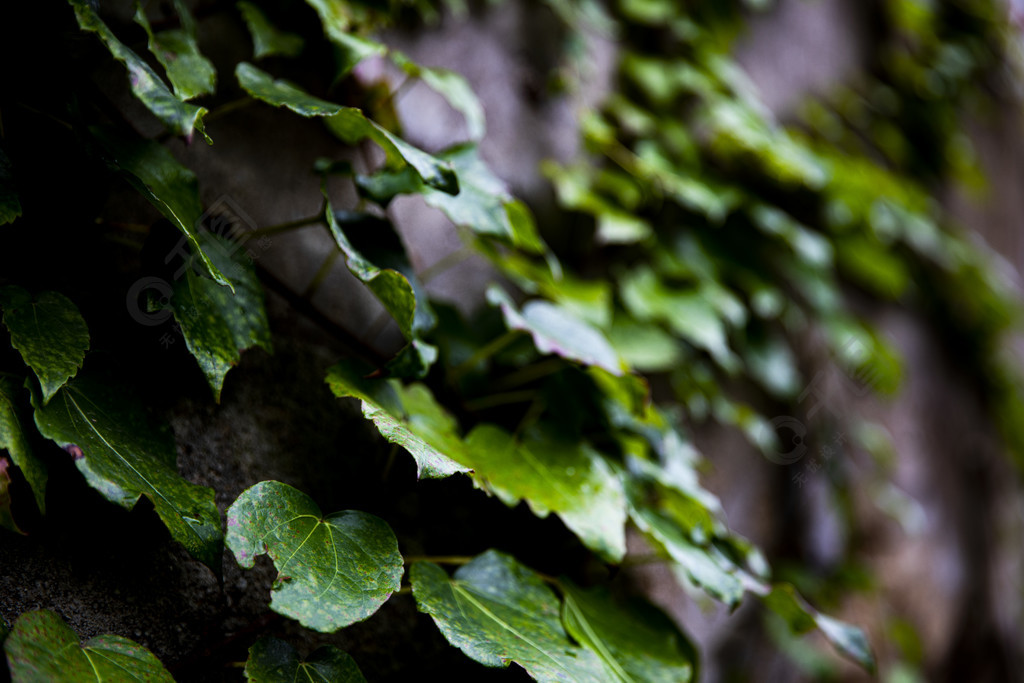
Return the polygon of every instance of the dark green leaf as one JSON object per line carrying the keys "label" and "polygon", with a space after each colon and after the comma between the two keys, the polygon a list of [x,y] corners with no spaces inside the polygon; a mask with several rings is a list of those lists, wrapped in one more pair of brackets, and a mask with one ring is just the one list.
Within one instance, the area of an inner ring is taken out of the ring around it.
{"label": "dark green leaf", "polygon": [[600,455],[583,443],[558,439],[548,434],[531,432],[518,441],[501,429],[489,423],[475,428],[467,437],[463,462],[474,469],[474,480],[511,507],[524,499],[536,515],[543,517],[553,511],[590,548],[609,561],[619,562],[625,553],[626,500],[618,480]]}
{"label": "dark green leaf", "polygon": [[444,97],[451,107],[463,115],[465,119],[469,138],[475,141],[482,140],[486,131],[486,124],[484,110],[472,88],[462,75],[448,69],[427,67],[417,64],[400,52],[392,51],[390,55],[395,64],[411,77],[420,79],[429,87]]}
{"label": "dark green leaf", "polygon": [[123,172],[128,182],[152,204],[179,230],[184,234],[193,250],[199,257],[209,275],[219,284],[232,287],[231,283],[218,269],[202,250],[198,240],[199,228],[202,213],[197,180],[193,172],[179,163],[165,147],[151,141],[124,136],[110,129],[97,129],[92,130],[109,163]]}
{"label": "dark green leaf", "polygon": [[177,473],[175,443],[168,432],[151,424],[139,404],[126,395],[124,387],[81,376],[63,386],[48,404],[44,405],[33,395],[36,425],[42,435],[52,440],[70,453],[89,484],[110,501],[131,510],[142,494],[150,500],[172,536],[194,556],[219,574],[221,563],[223,537],[220,518],[212,489],[190,483]]}
{"label": "dark green leaf", "polygon": [[326,117],[327,126],[346,143],[355,144],[367,139],[372,140],[382,148],[390,166],[397,169],[405,165],[411,166],[426,184],[445,193],[457,193],[459,189],[457,176],[449,165],[416,148],[369,119],[358,109],[334,104],[309,95],[293,84],[283,80],[274,80],[270,75],[244,61],[236,67],[236,75],[241,86],[251,95],[273,106],[285,107],[305,117]]}
{"label": "dark green leaf", "polygon": [[13,683],[72,683],[120,681],[129,682],[174,683],[173,678],[154,655],[136,642],[120,636],[108,634],[95,637],[81,645],[78,637],[57,613],[47,610],[22,613],[4,643]]}
{"label": "dark green leaf", "polygon": [[85,321],[73,302],[61,294],[54,292],[43,292],[33,299],[24,289],[14,286],[0,288],[0,306],[3,310],[3,321],[10,333],[12,346],[18,350],[26,364],[30,367],[39,379],[44,395],[44,401],[48,401],[61,386],[78,372],[89,346],[89,332]]}
{"label": "dark green leaf", "polygon": [[596,329],[575,317],[565,308],[540,299],[527,302],[520,313],[514,303],[500,287],[493,286],[487,290],[487,299],[492,304],[500,307],[507,326],[510,330],[522,330],[530,334],[538,351],[542,353],[552,353],[583,364],[599,367],[615,375],[622,375],[622,363],[614,349],[605,337]]}
{"label": "dark green leaf", "polygon": [[132,92],[146,107],[173,131],[191,140],[194,130],[198,130],[207,141],[211,142],[204,129],[202,117],[208,110],[184,102],[171,91],[149,65],[139,58],[137,54],[120,42],[98,15],[89,0],[68,0],[74,9],[79,26],[82,30],[96,33],[114,57],[123,63],[128,71]]}
{"label": "dark green leaf", "polygon": [[281,31],[274,26],[270,22],[260,9],[252,3],[243,1],[236,4],[248,28],[253,40],[255,59],[276,55],[291,57],[297,56],[302,51],[304,40],[298,35]]}
{"label": "dark green leaf", "polygon": [[12,379],[0,376],[0,448],[7,450],[15,464],[20,470],[32,489],[40,512],[45,513],[45,491],[47,479],[47,471],[42,462],[33,454],[24,425],[25,425],[17,398],[24,388]]}
{"label": "dark green leaf", "polygon": [[234,293],[211,280],[195,273],[191,267],[174,283],[171,304],[175,318],[179,323],[188,348],[203,370],[218,402],[226,373],[240,360],[240,352],[258,345],[271,353],[272,344],[264,303],[263,291],[243,246],[207,232],[200,232],[197,237],[203,251],[222,273],[228,274],[235,287]]}
{"label": "dark green leaf", "polygon": [[5,153],[0,148],[0,225],[11,223],[22,214],[22,209],[16,189],[12,165]]}
{"label": "dark green leaf", "polygon": [[357,397],[362,403],[363,415],[374,423],[385,439],[406,449],[417,460],[417,477],[440,478],[461,472],[470,472],[469,467],[461,463],[460,458],[464,460],[463,445],[455,420],[439,405],[425,386],[416,383],[404,388],[396,380],[383,380],[367,379],[364,372],[353,362],[343,361],[328,370],[327,382],[337,397]]}
{"label": "dark green leaf", "polygon": [[370,616],[399,588],[404,565],[394,534],[384,521],[368,513],[348,510],[324,516],[313,500],[294,488],[276,481],[264,481],[244,491],[229,508],[226,541],[240,566],[250,569],[258,555],[269,554],[279,573],[272,594],[271,607],[274,611],[297,620],[304,626],[323,632],[333,632]]}
{"label": "dark green leaf", "polygon": [[437,565],[424,562],[414,564],[409,573],[418,609],[430,615],[448,641],[475,661],[490,667],[506,667],[513,661],[523,667],[535,680],[543,682],[565,681],[602,683],[608,680],[601,662],[594,654],[571,644],[561,622],[558,598],[536,574],[507,555],[492,550],[484,553],[457,571],[452,579]]}
{"label": "dark green leaf", "polygon": [[564,595],[563,622],[569,635],[580,644],[594,652],[609,670],[609,680],[661,683],[683,683],[695,679],[696,653],[692,645],[668,617],[650,605],[642,604],[629,605],[615,604],[605,590],[595,589],[584,591],[567,580],[561,580],[560,585]]}
{"label": "dark green leaf", "polygon": [[354,18],[352,14],[353,4],[343,0],[307,0],[307,4],[314,8],[320,17],[326,35],[340,50],[339,77],[346,74],[357,64],[365,58],[377,54],[383,54],[387,48],[382,44],[364,37],[356,35],[352,32]]}
{"label": "dark green leaf", "polygon": [[287,681],[309,681],[309,683],[365,683],[365,679],[351,656],[335,647],[328,645],[320,647],[304,660],[290,644],[276,638],[267,636],[262,638],[249,648],[249,657],[245,667],[246,678],[253,683],[281,683]]}
{"label": "dark green leaf", "polygon": [[178,98],[188,100],[203,94],[211,94],[215,91],[216,71],[212,63],[200,53],[196,40],[194,20],[186,5],[180,0],[174,0],[174,7],[182,25],[181,29],[168,30],[154,34],[140,4],[136,6],[135,20],[147,33],[149,50],[163,66]]}
{"label": "dark green leaf", "polygon": [[863,631],[856,627],[822,614],[806,603],[790,584],[781,583],[774,586],[770,594],[764,597],[765,605],[784,620],[793,632],[799,634],[804,633],[816,627],[835,648],[872,673],[875,665],[871,648]]}
{"label": "dark green leaf", "polygon": [[12,498],[9,489],[11,480],[7,470],[10,465],[10,463],[6,457],[0,457],[0,526],[9,530],[15,533],[24,534],[14,520],[11,509]]}

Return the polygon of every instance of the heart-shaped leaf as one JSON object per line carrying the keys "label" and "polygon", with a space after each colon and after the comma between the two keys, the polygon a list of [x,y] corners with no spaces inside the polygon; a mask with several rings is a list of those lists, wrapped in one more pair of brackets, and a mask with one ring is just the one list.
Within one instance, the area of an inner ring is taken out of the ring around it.
{"label": "heart-shaped leaf", "polygon": [[604,590],[596,589],[585,591],[564,579],[559,583],[564,596],[563,621],[567,631],[576,641],[596,654],[609,670],[609,679],[625,682],[682,683],[695,679],[697,658],[694,647],[665,614],[645,603],[616,604]]}
{"label": "heart-shaped leaf", "polygon": [[20,470],[32,489],[40,512],[45,513],[45,490],[47,479],[47,472],[45,466],[33,453],[25,429],[25,425],[17,398],[25,389],[11,378],[0,376],[0,448],[7,450],[15,464]]}
{"label": "heart-shaped leaf", "polygon": [[115,59],[123,63],[128,71],[132,92],[147,108],[173,131],[191,140],[194,131],[198,130],[208,142],[212,142],[204,131],[202,117],[208,110],[183,101],[173,93],[147,63],[118,39],[98,15],[89,0],[68,0],[74,9],[77,21],[82,30],[96,33]]}
{"label": "heart-shaped leaf", "polygon": [[0,225],[11,223],[22,214],[22,209],[16,189],[12,164],[4,152],[0,148]]}
{"label": "heart-shaped leaf", "polygon": [[254,566],[256,556],[267,553],[280,573],[272,593],[271,607],[274,611],[297,620],[304,626],[323,632],[333,632],[370,616],[399,588],[404,565],[394,534],[384,521],[367,513],[349,510],[324,516],[313,500],[294,488],[276,481],[264,481],[244,491],[228,509],[227,543],[240,566],[247,568]]}
{"label": "heart-shaped leaf", "polygon": [[236,4],[253,39],[254,51],[254,58],[258,60],[264,57],[278,55],[290,57],[296,56],[301,52],[304,42],[300,36],[282,31],[273,26],[260,9],[252,3],[243,0]]}
{"label": "heart-shaped leaf", "polygon": [[307,4],[314,8],[318,14],[328,39],[340,49],[338,69],[338,77],[345,75],[357,64],[365,58],[377,54],[382,54],[387,50],[386,46],[373,40],[357,35],[352,31],[354,22],[353,5],[345,0],[307,0]]}
{"label": "heart-shaped leaf", "polygon": [[81,645],[78,637],[59,615],[48,610],[24,613],[18,618],[4,644],[13,683],[72,683],[118,681],[135,681],[153,683],[174,683],[174,680],[155,656],[145,648],[130,639],[110,634],[97,636]]}
{"label": "heart-shaped leaf", "polygon": [[384,438],[405,448],[416,460],[418,477],[441,478],[460,472],[469,472],[470,468],[458,459],[464,458],[462,442],[455,419],[439,405],[425,386],[418,384],[402,387],[397,381],[367,379],[365,369],[349,361],[343,361],[330,369],[326,381],[337,397],[357,397],[362,403],[363,415],[374,423]]}
{"label": "heart-shaped leaf", "polygon": [[410,579],[418,609],[430,615],[448,641],[475,661],[490,667],[506,667],[513,661],[523,667],[536,681],[607,682],[607,674],[601,662],[593,653],[572,644],[561,622],[559,600],[537,575],[510,556],[492,550],[484,553],[459,569],[451,579],[440,566],[427,562],[416,562],[410,570]]}
{"label": "heart-shaped leaf", "polygon": [[542,518],[552,511],[590,548],[613,563],[621,560],[625,553],[626,500],[619,482],[601,456],[581,442],[562,440],[534,429],[518,440],[493,424],[484,424],[475,428],[467,437],[462,462],[472,467],[474,480],[511,507],[525,499],[533,512]]}
{"label": "heart-shaped leaf", "polygon": [[43,292],[33,299],[23,288],[13,286],[0,288],[0,307],[3,311],[3,321],[11,336],[11,343],[38,378],[44,394],[44,401],[48,401],[61,386],[78,372],[89,346],[89,335],[88,328],[78,309],[70,299],[56,292]]}
{"label": "heart-shaped leaf", "polygon": [[528,302],[520,312],[514,303],[500,287],[496,285],[488,289],[487,298],[490,303],[500,307],[507,327],[511,330],[522,330],[530,334],[538,351],[542,353],[552,353],[583,364],[599,367],[615,375],[623,375],[622,363],[614,349],[601,332],[574,316],[565,308],[540,299]]}
{"label": "heart-shaped leaf", "polygon": [[302,659],[297,650],[287,643],[274,637],[263,637],[249,649],[249,655],[245,668],[246,679],[254,683],[278,683],[286,681],[309,681],[309,683],[365,683],[366,680],[351,656],[335,647],[328,645],[323,646],[314,651],[309,657]]}
{"label": "heart-shaped leaf", "polygon": [[412,167],[424,183],[439,190],[443,193],[455,194],[459,192],[458,178],[450,165],[409,144],[366,117],[359,109],[338,105],[309,95],[293,84],[283,80],[275,80],[268,74],[250,64],[242,62],[236,68],[236,76],[242,88],[252,96],[276,107],[285,107],[298,114],[308,117],[327,117],[328,127],[346,143],[355,144],[367,139],[372,140],[382,148],[390,166],[395,169],[407,165]]}
{"label": "heart-shaped leaf", "polygon": [[195,557],[219,574],[221,565],[223,537],[219,512],[214,502],[214,490],[191,483],[177,473],[175,443],[167,430],[156,427],[148,420],[139,403],[130,398],[123,387],[82,375],[62,387],[48,404],[44,405],[34,393],[35,421],[40,432],[70,453],[89,484],[110,501],[131,510],[142,494],[151,500],[156,511],[174,539],[180,543]]}
{"label": "heart-shaped leaf", "polygon": [[[109,164],[123,173],[127,181],[184,235],[192,249],[198,256],[209,275],[220,284],[231,287],[231,283],[216,267],[200,246],[198,229],[202,214],[196,176],[192,171],[180,164],[166,148],[155,142],[126,136],[109,128],[93,128],[92,132],[100,147],[101,153]],[[173,255],[186,255],[183,249]]]}
{"label": "heart-shaped leaf", "polygon": [[200,53],[196,39],[195,20],[182,0],[174,0],[175,11],[181,23],[181,28],[163,31],[154,34],[141,5],[136,6],[135,20],[145,31],[148,37],[148,48],[164,68],[178,98],[188,100],[203,94],[211,94],[215,91],[216,71],[212,63]]}
{"label": "heart-shaped leaf", "polygon": [[240,352],[258,345],[272,353],[272,342],[264,304],[263,290],[248,259],[247,252],[239,244],[206,232],[200,232],[197,237],[203,251],[222,273],[227,274],[234,285],[234,293],[211,280],[196,273],[190,268],[174,283],[171,304],[175,318],[179,323],[188,348],[204,372],[218,402],[226,373],[240,360]]}

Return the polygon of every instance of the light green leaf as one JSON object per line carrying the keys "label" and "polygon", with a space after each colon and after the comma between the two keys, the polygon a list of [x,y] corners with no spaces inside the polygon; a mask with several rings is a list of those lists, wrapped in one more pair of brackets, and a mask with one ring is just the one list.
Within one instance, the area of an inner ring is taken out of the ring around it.
{"label": "light green leaf", "polygon": [[450,162],[459,178],[459,193],[438,192],[425,187],[409,172],[383,172],[368,176],[357,176],[357,185],[363,194],[385,205],[397,194],[421,194],[427,204],[441,210],[456,225],[533,253],[544,253],[546,249],[538,233],[531,214],[524,204],[510,194],[504,182],[495,176],[481,158],[475,145],[466,144],[453,147],[438,155],[439,160]]}
{"label": "light green leaf", "polygon": [[6,457],[0,457],[0,526],[18,534],[24,534],[14,520],[11,509],[12,498],[9,489],[11,480],[7,470],[10,465],[10,463]]}
{"label": "light green leaf", "polygon": [[180,231],[184,234],[193,250],[199,257],[209,275],[221,285],[232,287],[231,283],[218,269],[202,250],[198,240],[199,228],[202,213],[197,180],[193,172],[178,162],[166,148],[152,141],[128,138],[110,129],[93,128],[92,132],[103,151],[109,163],[123,172],[128,182],[152,204]]}
{"label": "light green leaf", "polygon": [[127,682],[174,683],[174,679],[152,653],[137,643],[121,636],[109,634],[97,636],[81,645],[78,637],[59,615],[49,610],[22,613],[4,643],[13,683],[71,683],[121,681]]}
{"label": "light green leaf", "polygon": [[125,65],[128,72],[132,92],[146,107],[173,131],[191,140],[194,130],[198,130],[205,139],[212,144],[203,127],[202,117],[208,110],[192,105],[179,99],[165,84],[149,65],[118,39],[97,14],[88,0],[68,0],[74,9],[79,26],[82,30],[96,33],[114,57]]}
{"label": "light green leaf", "polygon": [[241,245],[207,232],[200,232],[197,237],[203,251],[222,273],[228,274],[235,287],[234,293],[211,280],[195,273],[191,267],[174,284],[170,305],[182,331],[187,346],[205,374],[218,402],[226,373],[240,360],[240,352],[258,345],[272,353],[271,337],[265,309],[262,288],[248,259],[247,253]]}
{"label": "light green leaf", "polygon": [[681,683],[694,680],[697,660],[693,646],[666,615],[650,605],[642,603],[623,605],[614,603],[605,590],[595,589],[585,591],[564,579],[559,582],[564,596],[563,622],[569,635],[579,643],[596,654],[609,670],[608,680],[651,683]]}
{"label": "light green leaf", "polygon": [[178,98],[188,100],[203,94],[211,94],[215,91],[216,71],[212,63],[200,53],[196,39],[194,20],[186,5],[180,0],[174,0],[175,10],[181,22],[181,29],[168,30],[154,34],[140,3],[136,2],[135,22],[142,26],[148,37],[148,48],[164,68]]}
{"label": "light green leaf", "polygon": [[304,660],[290,644],[276,638],[267,636],[262,638],[249,648],[249,656],[245,668],[245,678],[253,683],[277,683],[299,681],[309,681],[309,683],[367,683],[351,656],[337,648],[329,645],[321,646]]}
{"label": "light green leaf", "polygon": [[156,511],[174,539],[180,543],[195,557],[219,574],[220,570],[223,538],[219,513],[214,501],[214,490],[193,484],[177,474],[175,441],[165,429],[155,428],[147,419],[140,405],[127,396],[123,387],[81,376],[63,386],[48,404],[42,405],[34,393],[35,421],[41,434],[55,442],[70,453],[89,484],[110,501],[131,510],[142,494],[151,500]]}
{"label": "light green leaf", "polygon": [[444,68],[428,67],[417,64],[399,51],[391,51],[390,56],[395,64],[411,77],[420,79],[430,88],[444,97],[451,107],[463,115],[465,119],[470,140],[479,141],[484,137],[486,130],[485,116],[483,107],[467,80],[459,73]]}
{"label": "light green leaf", "polygon": [[367,57],[377,54],[383,54],[387,48],[382,44],[364,37],[356,35],[352,32],[355,17],[353,15],[354,4],[343,0],[307,0],[307,4],[314,8],[318,14],[328,39],[341,49],[338,78],[349,72],[354,66]]}
{"label": "light green leaf", "polygon": [[253,39],[254,51],[254,58],[258,60],[264,57],[278,55],[289,57],[297,56],[301,52],[304,42],[300,36],[282,31],[273,26],[261,10],[252,3],[243,1],[235,3],[242,16]]}
{"label": "light green leaf", "polygon": [[363,416],[372,421],[385,439],[406,449],[417,462],[417,477],[440,478],[461,472],[469,472],[470,468],[458,461],[465,458],[462,442],[455,419],[438,404],[425,386],[418,384],[403,387],[397,381],[367,379],[364,372],[353,362],[343,361],[328,370],[327,382],[337,397],[357,397],[362,403]]}
{"label": "light green leaf", "polygon": [[609,561],[619,562],[625,554],[626,499],[619,482],[601,456],[585,444],[557,438],[541,432],[530,432],[518,441],[497,426],[485,423],[475,428],[467,437],[463,462],[473,468],[475,481],[511,507],[525,499],[533,512],[541,518],[554,511],[572,531],[590,548]]}
{"label": "light green leaf", "polygon": [[32,489],[40,512],[45,513],[45,490],[47,479],[47,472],[45,466],[33,453],[24,426],[24,421],[16,398],[23,391],[23,387],[9,377],[0,377],[0,448],[6,449],[11,456],[13,462],[20,470]]}
{"label": "light green leaf", "polygon": [[459,190],[458,179],[451,166],[416,148],[369,119],[358,109],[335,104],[312,96],[285,80],[275,80],[268,74],[250,64],[242,62],[236,68],[236,75],[241,86],[251,95],[273,106],[285,107],[305,117],[326,117],[327,126],[339,137],[348,144],[355,144],[367,139],[373,140],[384,151],[389,167],[397,169],[407,165],[413,168],[425,184],[446,193],[456,194]]}
{"label": "light green leaf", "polygon": [[490,549],[459,569],[451,579],[439,565],[423,562],[414,563],[410,571],[410,579],[418,609],[430,615],[448,641],[475,661],[490,667],[506,667],[513,661],[522,666],[533,679],[542,682],[604,683],[607,679],[603,666],[595,654],[571,644],[561,622],[558,598],[536,574],[507,555]]}
{"label": "light green leaf", "polygon": [[0,225],[11,223],[22,214],[22,209],[16,189],[12,164],[4,152],[0,148]]}
{"label": "light green leaf", "polygon": [[229,508],[227,515],[227,544],[241,567],[251,568],[257,555],[269,554],[279,573],[272,592],[271,609],[296,620],[304,626],[323,632],[333,632],[370,616],[400,587],[403,563],[394,534],[384,521],[368,513],[348,510],[324,516],[313,500],[293,487],[274,481],[264,481],[244,491]]}
{"label": "light green leaf", "polygon": [[70,299],[56,292],[43,292],[34,298],[22,288],[14,286],[0,287],[0,307],[3,311],[3,322],[10,333],[12,346],[19,351],[24,361],[33,371],[40,381],[45,401],[49,401],[56,391],[70,378],[75,376],[82,364],[90,342],[88,328],[78,309]]}
{"label": "light green leaf", "polygon": [[774,586],[770,594],[764,597],[764,604],[782,618],[794,633],[802,634],[816,627],[836,649],[869,671],[874,673],[875,663],[871,648],[863,631],[856,627],[820,613],[804,601],[791,584],[781,583]]}
{"label": "light green leaf", "polygon": [[667,332],[655,325],[635,323],[629,316],[618,315],[607,334],[608,341],[619,356],[632,368],[640,372],[664,372],[678,367],[683,357],[679,342]]}
{"label": "light green leaf", "polygon": [[514,303],[500,287],[495,285],[487,289],[487,299],[492,304],[500,307],[507,327],[511,330],[522,330],[530,334],[538,351],[545,354],[552,353],[583,364],[599,367],[615,375],[623,374],[622,363],[614,349],[602,333],[590,325],[576,318],[565,308],[540,299],[527,302],[520,313]]}

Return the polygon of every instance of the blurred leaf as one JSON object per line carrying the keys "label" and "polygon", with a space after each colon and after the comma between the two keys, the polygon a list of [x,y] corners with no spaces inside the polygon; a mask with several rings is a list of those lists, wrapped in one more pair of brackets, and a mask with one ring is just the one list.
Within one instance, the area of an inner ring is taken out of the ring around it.
{"label": "blurred leaf", "polygon": [[253,39],[254,51],[254,58],[258,60],[270,56],[279,55],[289,57],[295,57],[301,52],[304,42],[301,36],[281,31],[274,26],[270,22],[260,9],[254,3],[242,1],[236,4]]}
{"label": "blurred leaf", "polygon": [[63,386],[48,404],[43,405],[36,394],[32,397],[36,424],[41,434],[52,440],[69,453],[89,484],[110,501],[128,509],[133,508],[142,494],[148,497],[173,538],[216,573],[220,573],[223,537],[219,512],[215,504],[213,489],[190,483],[177,473],[175,442],[166,429],[153,427],[140,404],[130,398],[122,387],[80,376]]}
{"label": "blurred leaf", "polygon": [[390,55],[395,64],[411,77],[420,79],[429,87],[444,97],[451,107],[464,116],[470,140],[479,141],[484,137],[486,129],[484,110],[472,88],[461,74],[444,68],[428,67],[417,64],[400,52],[391,50]]}
{"label": "blurred leaf", "polygon": [[405,165],[412,167],[425,184],[446,193],[454,194],[459,192],[458,179],[451,166],[412,146],[366,117],[359,109],[334,104],[309,95],[290,82],[283,80],[274,80],[270,75],[243,61],[236,68],[236,76],[242,88],[251,95],[273,106],[285,107],[305,117],[325,117],[330,130],[348,144],[355,144],[369,138],[382,148],[387,158],[389,167],[398,169]]}
{"label": "blurred leaf", "polygon": [[470,658],[488,667],[506,667],[513,661],[522,666],[534,680],[542,682],[571,681],[579,683],[602,683],[608,680],[602,663],[594,654],[571,643],[561,622],[558,598],[536,574],[507,555],[490,549],[457,570],[452,579],[437,565],[427,562],[417,562],[410,568],[410,580],[419,610],[430,615],[449,643],[463,651]]}
{"label": "blurred leaf", "polygon": [[191,141],[194,130],[198,130],[207,141],[212,144],[204,129],[202,118],[207,112],[205,108],[192,105],[175,96],[155,72],[136,53],[120,42],[98,15],[89,0],[68,0],[74,10],[79,27],[84,31],[95,32],[114,57],[125,65],[128,72],[132,92],[147,108],[173,131]]}
{"label": "blurred leaf", "polygon": [[174,679],[152,653],[137,643],[121,636],[108,634],[95,637],[81,645],[78,637],[56,613],[48,610],[25,612],[18,618],[4,644],[13,683],[73,683],[115,681],[148,681],[154,683],[174,683]]}
{"label": "blurred leaf", "polygon": [[15,464],[20,470],[32,489],[39,511],[45,514],[45,494],[47,479],[47,471],[45,465],[33,453],[25,427],[25,422],[17,397],[23,393],[23,387],[9,377],[0,376],[0,448],[7,450]]}
{"label": "blurred leaf", "polygon": [[269,554],[279,573],[272,592],[271,609],[317,631],[332,632],[371,616],[399,588],[404,565],[394,534],[385,522],[370,514],[351,510],[324,515],[312,499],[296,489],[277,481],[263,481],[244,491],[228,509],[226,542],[241,567],[252,568],[258,555]]}
{"label": "blurred leaf", "polygon": [[15,286],[0,287],[0,307],[3,311],[3,322],[10,332],[11,343],[38,378],[43,391],[44,401],[48,401],[67,380],[75,376],[82,365],[90,341],[88,328],[78,309],[70,299],[56,292],[42,292],[34,298],[22,288]]}
{"label": "blurred leaf", "polygon": [[309,683],[365,683],[366,680],[351,656],[335,647],[328,645],[321,646],[305,659],[301,658],[296,650],[286,642],[266,635],[249,648],[249,656],[245,666],[245,675],[247,680],[253,683],[281,683],[285,681],[309,681]]}
{"label": "blurred leaf", "polygon": [[695,679],[697,654],[693,646],[665,614],[647,604],[622,605],[614,603],[606,591],[599,589],[584,590],[563,578],[559,583],[564,595],[563,622],[569,635],[580,644],[598,655],[612,675],[608,680],[641,681],[652,683],[682,683]]}
{"label": "blurred leaf", "polygon": [[212,63],[200,53],[196,39],[195,20],[182,0],[174,0],[175,11],[181,23],[181,28],[163,31],[154,34],[142,8],[141,4],[136,0],[135,20],[145,31],[148,37],[148,46],[150,51],[163,66],[178,98],[188,100],[203,94],[211,94],[215,92],[216,71]]}
{"label": "blurred leaf", "polygon": [[207,232],[198,233],[198,240],[204,253],[216,266],[220,272],[228,274],[235,286],[234,293],[211,280],[195,273],[191,267],[186,268],[184,275],[174,282],[170,305],[179,324],[187,346],[203,371],[218,403],[226,374],[240,360],[240,352],[258,345],[272,353],[272,344],[262,288],[243,246]]}
{"label": "blurred leaf", "polygon": [[343,0],[306,0],[308,5],[314,8],[319,16],[326,35],[340,50],[339,69],[338,77],[345,75],[357,64],[367,57],[377,54],[382,54],[388,49],[384,45],[364,37],[356,35],[353,31],[354,17],[353,13],[357,5]]}
{"label": "blurred leaf", "polygon": [[91,130],[108,163],[124,173],[126,180],[152,204],[184,235],[195,254],[200,258],[208,274],[218,283],[233,289],[232,284],[217,268],[203,251],[198,241],[199,227],[202,212],[196,176],[192,171],[180,164],[166,148],[154,142],[137,138],[130,138],[108,128],[95,128]]}
{"label": "blurred leaf", "polygon": [[9,488],[11,480],[7,470],[10,465],[9,460],[5,457],[0,457],[0,526],[18,534],[25,534],[17,525],[13,517],[11,509],[12,498]]}

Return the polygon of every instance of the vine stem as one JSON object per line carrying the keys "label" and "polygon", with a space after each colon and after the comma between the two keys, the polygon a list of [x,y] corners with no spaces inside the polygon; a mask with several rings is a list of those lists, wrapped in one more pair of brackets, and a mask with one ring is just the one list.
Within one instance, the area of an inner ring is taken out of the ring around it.
{"label": "vine stem", "polygon": [[467,245],[449,253],[438,260],[423,270],[418,276],[424,286],[434,278],[467,259],[476,253],[476,250]]}
{"label": "vine stem", "polygon": [[431,562],[436,564],[459,565],[464,565],[470,563],[474,558],[470,556],[447,555],[437,556],[425,556],[406,556],[403,562],[407,565],[418,562]]}
{"label": "vine stem", "polygon": [[277,234],[319,223],[323,221],[323,209],[317,215],[252,230],[245,233],[249,236],[253,236],[257,237]]}
{"label": "vine stem", "polygon": [[468,400],[463,404],[465,409],[470,412],[475,412],[498,406],[526,402],[532,400],[535,396],[537,391],[531,390],[521,390],[489,395],[474,399]]}
{"label": "vine stem", "polygon": [[492,356],[503,349],[517,339],[523,332],[519,330],[511,330],[498,337],[479,349],[468,358],[453,369],[450,374],[450,378],[453,383],[478,363]]}

